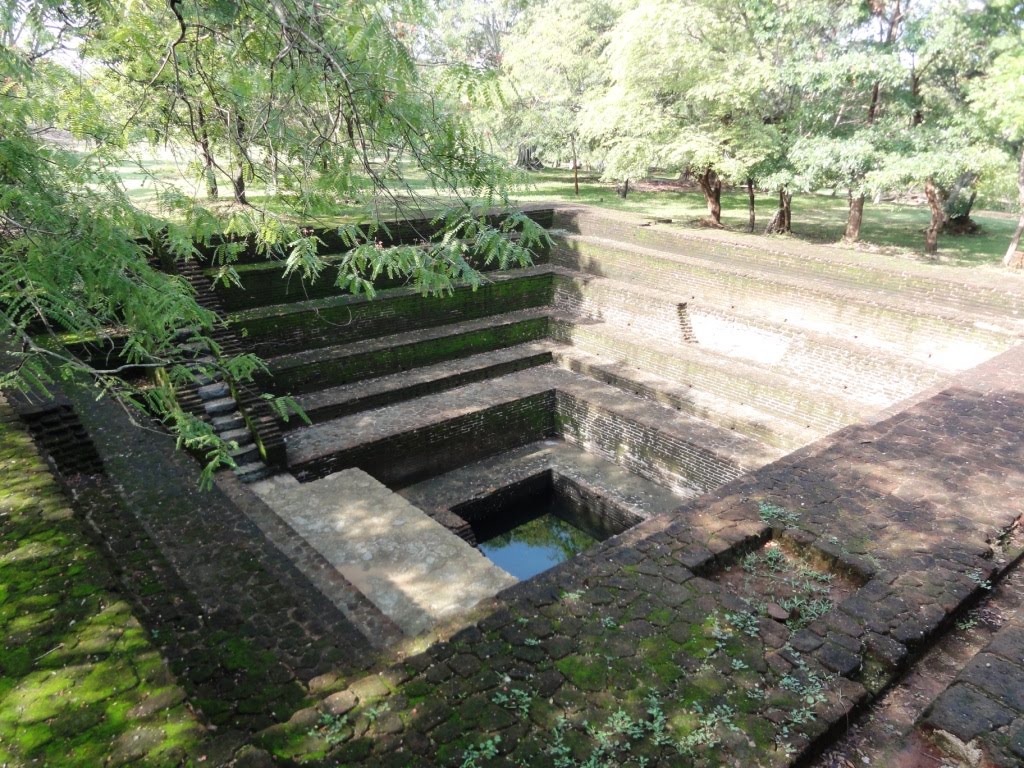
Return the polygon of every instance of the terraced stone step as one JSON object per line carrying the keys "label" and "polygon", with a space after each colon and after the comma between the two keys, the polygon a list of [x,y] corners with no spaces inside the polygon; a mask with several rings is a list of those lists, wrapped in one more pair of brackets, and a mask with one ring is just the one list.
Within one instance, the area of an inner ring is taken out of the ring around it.
{"label": "terraced stone step", "polygon": [[741,233],[684,232],[673,226],[650,225],[635,217],[614,212],[581,209],[559,212],[554,225],[580,236],[622,241],[740,269],[756,268],[759,272],[807,277],[814,274],[829,282],[859,290],[888,291],[914,301],[922,300],[931,304],[973,314],[988,314],[1000,325],[1010,320],[1018,327],[1024,319],[1024,282],[1013,275],[973,273],[960,269],[916,262],[909,259],[896,261],[890,256],[830,248],[798,242],[772,240],[761,237],[749,237]]}
{"label": "terraced stone step", "polygon": [[[297,401],[311,421],[318,422],[446,390],[524,369],[552,362],[552,347],[560,346],[553,342],[539,341],[494,350],[384,376],[329,388],[298,397]],[[287,424],[291,427],[300,426],[300,421],[292,418]]]}
{"label": "terraced stone step", "polygon": [[471,525],[457,514],[457,508],[465,503],[483,500],[494,494],[496,478],[506,487],[529,481],[538,475],[549,472],[575,483],[638,520],[646,520],[656,515],[670,513],[687,498],[640,477],[614,463],[597,457],[563,440],[545,440],[467,465],[402,489],[399,493],[415,506],[474,544],[478,543]]}
{"label": "terraced stone step", "polygon": [[551,259],[557,265],[642,286],[656,286],[659,290],[677,295],[694,310],[706,308],[758,318],[779,325],[794,326],[906,356],[939,370],[957,371],[981,362],[1013,345],[1018,329],[1009,324],[1000,328],[991,323],[980,324],[946,308],[933,306],[921,301],[904,301],[887,293],[875,295],[869,290],[854,290],[820,281],[784,275],[766,276],[753,268],[741,269],[622,242],[575,237],[557,241]]}
{"label": "terraced stone step", "polygon": [[471,460],[503,452],[528,442],[544,439],[554,433],[553,403],[555,399],[551,385],[535,374],[541,368],[475,383],[452,390],[338,418],[293,431],[286,436],[288,467],[297,479],[305,483],[356,466],[390,487],[400,487],[452,469]]}
{"label": "terraced stone step", "polygon": [[556,385],[556,424],[558,434],[568,441],[619,465],[680,495],[707,492],[736,478],[750,468],[761,466],[771,461],[777,452],[741,434],[723,429],[712,423],[607,385],[563,370],[549,379]]}
{"label": "terraced stone step", "polygon": [[[308,281],[300,274],[284,275],[285,263],[279,260],[271,260],[234,266],[242,285],[226,285],[221,281],[214,282],[213,289],[226,311],[237,312],[258,307],[327,298],[341,295],[342,290],[337,287],[338,268],[333,263],[343,254],[323,254],[326,266],[315,281]],[[373,281],[376,291],[401,287],[409,283],[408,278],[381,274]],[[493,272],[499,268],[497,263],[473,265],[481,272]],[[215,279],[218,270],[210,268],[203,271],[211,280]],[[543,264],[546,260],[546,254],[538,254],[534,260],[534,264]]]}
{"label": "terraced stone step", "polygon": [[427,366],[543,339],[549,335],[549,309],[545,307],[488,317],[324,348],[318,348],[272,358],[268,362],[272,378],[264,383],[276,392],[301,394],[392,374],[422,366]]}
{"label": "terraced stone step", "polygon": [[516,579],[489,561],[481,553],[369,475],[355,468],[301,486],[291,477],[284,474],[252,486],[268,506],[408,636],[415,636],[468,612],[475,604],[516,583]]}
{"label": "terraced stone step", "polygon": [[818,437],[866,416],[875,409],[869,406],[860,407],[827,391],[742,361],[727,358],[693,345],[678,346],[659,345],[603,323],[581,324],[558,321],[553,323],[553,338],[568,343],[583,352],[637,368],[681,385],[703,392],[710,392],[732,404],[753,409],[810,430]]}
{"label": "terraced stone step", "polygon": [[770,415],[748,405],[732,402],[714,393],[676,382],[612,359],[592,354],[571,346],[557,347],[554,353],[555,362],[562,367],[630,393],[692,415],[776,449],[779,456],[801,447],[819,436],[818,432],[805,425],[774,415]]}
{"label": "terraced stone step", "polygon": [[694,417],[553,366],[542,366],[300,429],[287,436],[289,469],[303,482],[357,465],[391,487],[402,487],[476,460],[556,435],[684,495],[714,487],[737,476],[745,467],[765,464],[774,454],[754,441]]}
{"label": "terraced stone step", "polygon": [[865,404],[884,406],[903,399],[938,382],[942,374],[888,352],[806,330],[745,317],[736,313],[702,308],[699,303],[682,302],[678,294],[615,279],[577,273],[566,272],[555,277],[555,305],[561,310],[604,322],[650,340],[659,345],[685,346],[708,350],[725,357],[737,358],[810,383],[810,387],[841,393]]}
{"label": "terraced stone step", "polygon": [[323,299],[256,308],[231,315],[230,320],[235,330],[246,335],[250,349],[264,357],[286,354],[296,349],[308,349],[352,342],[550,305],[552,295],[552,273],[549,267],[539,266],[495,274],[475,290],[469,285],[458,286],[450,296],[426,298],[410,288],[399,288],[381,291],[371,300],[363,296],[342,295]]}

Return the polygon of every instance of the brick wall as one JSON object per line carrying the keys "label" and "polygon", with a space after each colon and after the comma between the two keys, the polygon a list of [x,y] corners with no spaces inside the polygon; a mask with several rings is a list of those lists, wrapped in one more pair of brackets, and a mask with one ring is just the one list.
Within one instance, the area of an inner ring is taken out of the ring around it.
{"label": "brick wall", "polygon": [[391,488],[398,488],[450,470],[476,460],[552,436],[555,432],[554,393],[547,391],[376,441],[361,444],[306,464],[298,464],[291,467],[293,473],[303,483],[344,469],[357,466]]}
{"label": "brick wall", "polygon": [[405,343],[382,348],[375,346],[364,351],[350,350],[343,356],[335,357],[325,353],[323,357],[310,356],[302,361],[274,367],[272,377],[263,383],[276,392],[301,393],[384,375],[544,338],[549,334],[549,322],[547,316],[523,319],[458,334],[410,340]]}
{"label": "brick wall", "polygon": [[708,491],[738,476],[742,472],[740,468],[709,450],[687,442],[681,438],[608,412],[590,402],[582,400],[559,390],[556,394],[556,411],[557,431],[567,441],[601,457],[614,462],[639,475],[685,495],[690,495],[695,490]]}
{"label": "brick wall", "polygon": [[740,270],[725,264],[710,264],[699,259],[680,256],[665,258],[649,252],[625,250],[621,247],[576,241],[558,241],[551,257],[554,264],[590,272],[616,280],[650,286],[690,304],[692,310],[703,306],[733,312],[777,324],[787,324],[851,340],[898,354],[909,354],[927,365],[946,370],[957,370],[977,364],[1007,347],[1013,341],[1003,333],[976,327],[972,321],[927,306],[902,304],[899,295],[886,293],[876,302],[866,290],[847,293],[830,290],[830,284],[759,273],[754,269]]}
{"label": "brick wall", "polygon": [[246,334],[251,348],[260,356],[273,356],[307,348],[349,343],[357,340],[394,334],[551,304],[553,290],[551,273],[545,272],[504,277],[499,281],[486,284],[475,290],[469,287],[458,287],[449,297],[425,298],[408,288],[382,292],[373,300],[349,296],[246,313],[234,319],[233,327]]}

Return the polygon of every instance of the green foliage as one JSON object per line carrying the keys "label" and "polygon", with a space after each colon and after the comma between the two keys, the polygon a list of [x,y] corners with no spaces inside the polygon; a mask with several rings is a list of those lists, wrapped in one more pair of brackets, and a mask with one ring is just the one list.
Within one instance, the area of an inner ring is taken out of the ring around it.
{"label": "green foliage", "polygon": [[799,515],[779,506],[766,502],[759,502],[759,515],[762,522],[787,526],[795,526],[799,521]]}
{"label": "green foliage", "polygon": [[497,756],[498,752],[498,745],[501,741],[501,736],[494,736],[477,745],[468,747],[463,754],[463,760],[459,768],[478,768],[481,760],[488,760]]}
{"label": "green foliage", "polygon": [[497,691],[492,697],[492,702],[499,705],[525,719],[529,716],[532,701],[532,697],[527,691],[516,688],[511,688],[506,691],[504,690]]}
{"label": "green foliage", "polygon": [[[208,426],[178,407],[173,392],[205,373],[244,383],[264,367],[254,356],[224,357],[209,336],[220,320],[197,304],[186,282],[154,267],[155,258],[180,262],[197,257],[197,241],[211,250],[219,281],[239,282],[233,263],[247,242],[284,265],[283,274],[316,281],[323,269],[322,243],[310,229],[352,199],[392,202],[393,208],[376,207],[340,233],[350,250],[342,257],[337,289],[372,294],[375,276],[403,277],[426,294],[448,294],[456,284],[480,284],[473,259],[502,267],[528,264],[547,236],[521,213],[494,227],[483,215],[491,205],[506,205],[517,176],[484,150],[465,115],[437,102],[422,80],[408,42],[411,26],[423,19],[419,2],[305,4],[264,0],[219,4],[149,0],[78,5],[49,0],[43,3],[7,2],[0,44],[0,305],[10,358],[0,374],[0,387],[43,392],[57,377],[86,376],[102,395],[112,392],[163,420],[182,444],[207,458],[206,483],[217,466],[233,464],[228,449]],[[420,210],[420,193],[403,176],[410,163],[446,201],[437,220],[443,232],[423,246],[382,247],[375,239],[385,214]],[[137,209],[114,169],[123,167],[130,143],[143,138],[200,160],[183,165],[185,179],[168,182],[139,165],[139,175],[157,191],[153,210]],[[108,367],[97,367],[65,352],[60,342],[69,337],[120,350]],[[210,188],[230,181],[234,205],[205,205],[187,190],[189,178]],[[216,361],[198,372],[185,364],[182,344],[209,349]],[[74,150],[52,143],[42,128],[65,130],[77,143]],[[280,413],[294,411],[294,403],[275,402]],[[65,68],[77,59],[86,62],[78,73]],[[143,385],[134,374],[153,374]]]}

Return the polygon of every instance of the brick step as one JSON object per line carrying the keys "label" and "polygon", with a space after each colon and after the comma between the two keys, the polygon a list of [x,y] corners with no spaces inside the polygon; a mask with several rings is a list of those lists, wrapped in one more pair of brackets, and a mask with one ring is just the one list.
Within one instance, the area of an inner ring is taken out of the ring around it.
{"label": "brick step", "polygon": [[239,463],[233,470],[236,476],[244,483],[252,483],[267,478],[272,474],[272,470],[265,464],[259,460],[246,463]]}
{"label": "brick step", "polygon": [[248,428],[242,427],[223,431],[219,433],[220,438],[228,442],[234,442],[241,447],[249,444],[253,442],[253,438]]}
{"label": "brick step", "polygon": [[1018,326],[1024,319],[1024,281],[1005,274],[986,274],[905,259],[896,262],[892,257],[843,249],[830,249],[795,241],[771,239],[731,232],[683,232],[672,226],[638,226],[644,223],[635,217],[608,212],[579,209],[559,216],[556,225],[583,236],[627,242],[717,264],[747,269],[754,264],[759,271],[800,276],[817,275],[826,281],[859,290],[888,291],[913,301],[921,300],[959,312],[990,315],[999,325],[1009,321]]}
{"label": "brick step", "polygon": [[421,366],[431,365],[546,338],[549,333],[549,308],[545,307],[472,320],[324,348],[319,348],[273,358],[267,361],[273,378],[264,383],[276,392],[300,394],[400,372]]}
{"label": "brick step", "polygon": [[215,381],[204,385],[200,385],[197,390],[198,395],[204,400],[211,400],[221,398],[229,395],[230,390],[226,382],[220,381]]}
{"label": "brick step", "polygon": [[641,336],[650,337],[655,343],[693,347],[749,362],[777,372],[811,382],[811,386],[867,404],[883,407],[900,400],[937,383],[943,374],[883,350],[868,348],[851,341],[826,336],[806,330],[745,317],[736,313],[709,309],[679,301],[678,295],[613,279],[577,273],[556,276],[555,304],[560,310],[603,322]]}
{"label": "brick step", "polygon": [[795,381],[793,377],[779,374],[747,362],[729,358],[702,349],[697,345],[674,345],[656,344],[648,339],[638,339],[634,334],[603,323],[581,324],[558,321],[552,323],[553,337],[584,352],[615,361],[627,362],[631,366],[694,389],[715,394],[728,402],[787,420],[820,436],[864,417],[876,409],[869,406],[858,406],[825,390],[813,388],[810,383]]}
{"label": "brick step", "polygon": [[215,430],[219,431],[224,431],[238,429],[245,426],[245,421],[241,414],[236,411],[235,412],[215,417],[211,419],[211,423]]}
{"label": "brick step", "polygon": [[748,405],[732,402],[713,393],[675,382],[629,365],[583,351],[577,348],[565,346],[557,348],[554,353],[555,364],[630,393],[692,415],[776,449],[779,457],[804,445],[819,437],[820,433],[812,428],[774,414],[770,415]]}
{"label": "brick step", "polygon": [[[552,347],[560,345],[546,341],[537,341],[494,350],[384,376],[329,388],[298,397],[297,401],[311,421],[318,422],[446,390],[535,366],[552,362]],[[301,420],[291,419],[286,425],[293,428],[301,426]]]}
{"label": "brick step", "polygon": [[637,285],[653,286],[688,303],[691,310],[706,308],[758,318],[774,324],[800,328],[846,339],[895,354],[943,371],[957,371],[978,364],[1013,345],[1018,330],[1009,326],[998,328],[989,323],[982,327],[975,321],[923,302],[902,301],[889,294],[831,286],[827,281],[802,280],[788,275],[767,276],[750,269],[745,270],[621,242],[575,237],[557,243],[552,256],[554,264]]}
{"label": "brick step", "polygon": [[204,401],[203,408],[209,416],[216,416],[227,415],[237,410],[237,403],[232,397],[227,396],[221,398]]}
{"label": "brick step", "polygon": [[365,411],[294,430],[286,435],[288,468],[302,483],[356,466],[393,488],[416,482],[477,459],[502,452],[550,436],[554,430],[552,385],[536,372],[548,370],[544,366],[371,410]]}
{"label": "brick step", "polygon": [[684,495],[711,489],[743,473],[747,467],[759,466],[771,460],[778,452],[736,433],[722,429],[705,421],[554,366],[545,365],[295,430],[287,438],[289,468],[300,481],[308,481],[350,467],[358,467],[392,487],[402,487],[480,459],[556,435]]}
{"label": "brick step", "polygon": [[468,285],[457,286],[450,296],[424,297],[411,288],[398,288],[381,291],[371,300],[364,296],[341,295],[323,299],[263,307],[232,314],[230,319],[233,329],[246,335],[251,350],[264,357],[286,354],[293,350],[337,345],[550,305],[553,288],[552,272],[549,267],[541,266],[492,274],[478,289]]}
{"label": "brick step", "polygon": [[[226,311],[235,312],[265,306],[333,297],[341,294],[342,290],[336,284],[339,269],[333,263],[343,254],[324,254],[325,268],[314,282],[308,281],[300,274],[284,275],[285,263],[279,260],[270,260],[249,264],[240,264],[235,266],[241,285],[226,285],[221,281],[213,282],[213,289]],[[373,281],[376,291],[400,287],[409,283],[408,278],[381,274]],[[482,272],[492,272],[499,268],[495,262],[489,265],[478,264],[474,267]],[[204,274],[212,281],[216,276],[218,269],[205,269]],[[545,263],[546,255],[535,257],[535,264]]]}
{"label": "brick step", "polygon": [[552,439],[526,445],[500,455],[480,460],[402,489],[399,493],[416,507],[474,545],[478,543],[471,525],[457,513],[457,508],[465,503],[485,499],[495,492],[495,478],[500,478],[500,486],[528,482],[542,472],[555,472],[557,484],[564,478],[593,492],[601,498],[602,509],[607,502],[641,520],[672,512],[688,497],[680,496],[613,463],[600,458],[562,440]]}

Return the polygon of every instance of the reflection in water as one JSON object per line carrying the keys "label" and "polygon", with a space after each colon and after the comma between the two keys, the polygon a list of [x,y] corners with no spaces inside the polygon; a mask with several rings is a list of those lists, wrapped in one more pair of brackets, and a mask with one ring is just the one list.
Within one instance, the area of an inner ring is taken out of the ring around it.
{"label": "reflection in water", "polygon": [[[506,522],[514,526],[509,530],[507,526],[500,531],[488,531],[489,536],[479,544],[480,550],[494,563],[520,580],[525,580],[560,563],[573,557],[596,542],[595,538],[563,519],[572,516],[572,510],[556,501],[550,507],[545,506],[533,509],[534,516],[529,513],[504,517]],[[516,526],[526,516],[528,521]]]}

